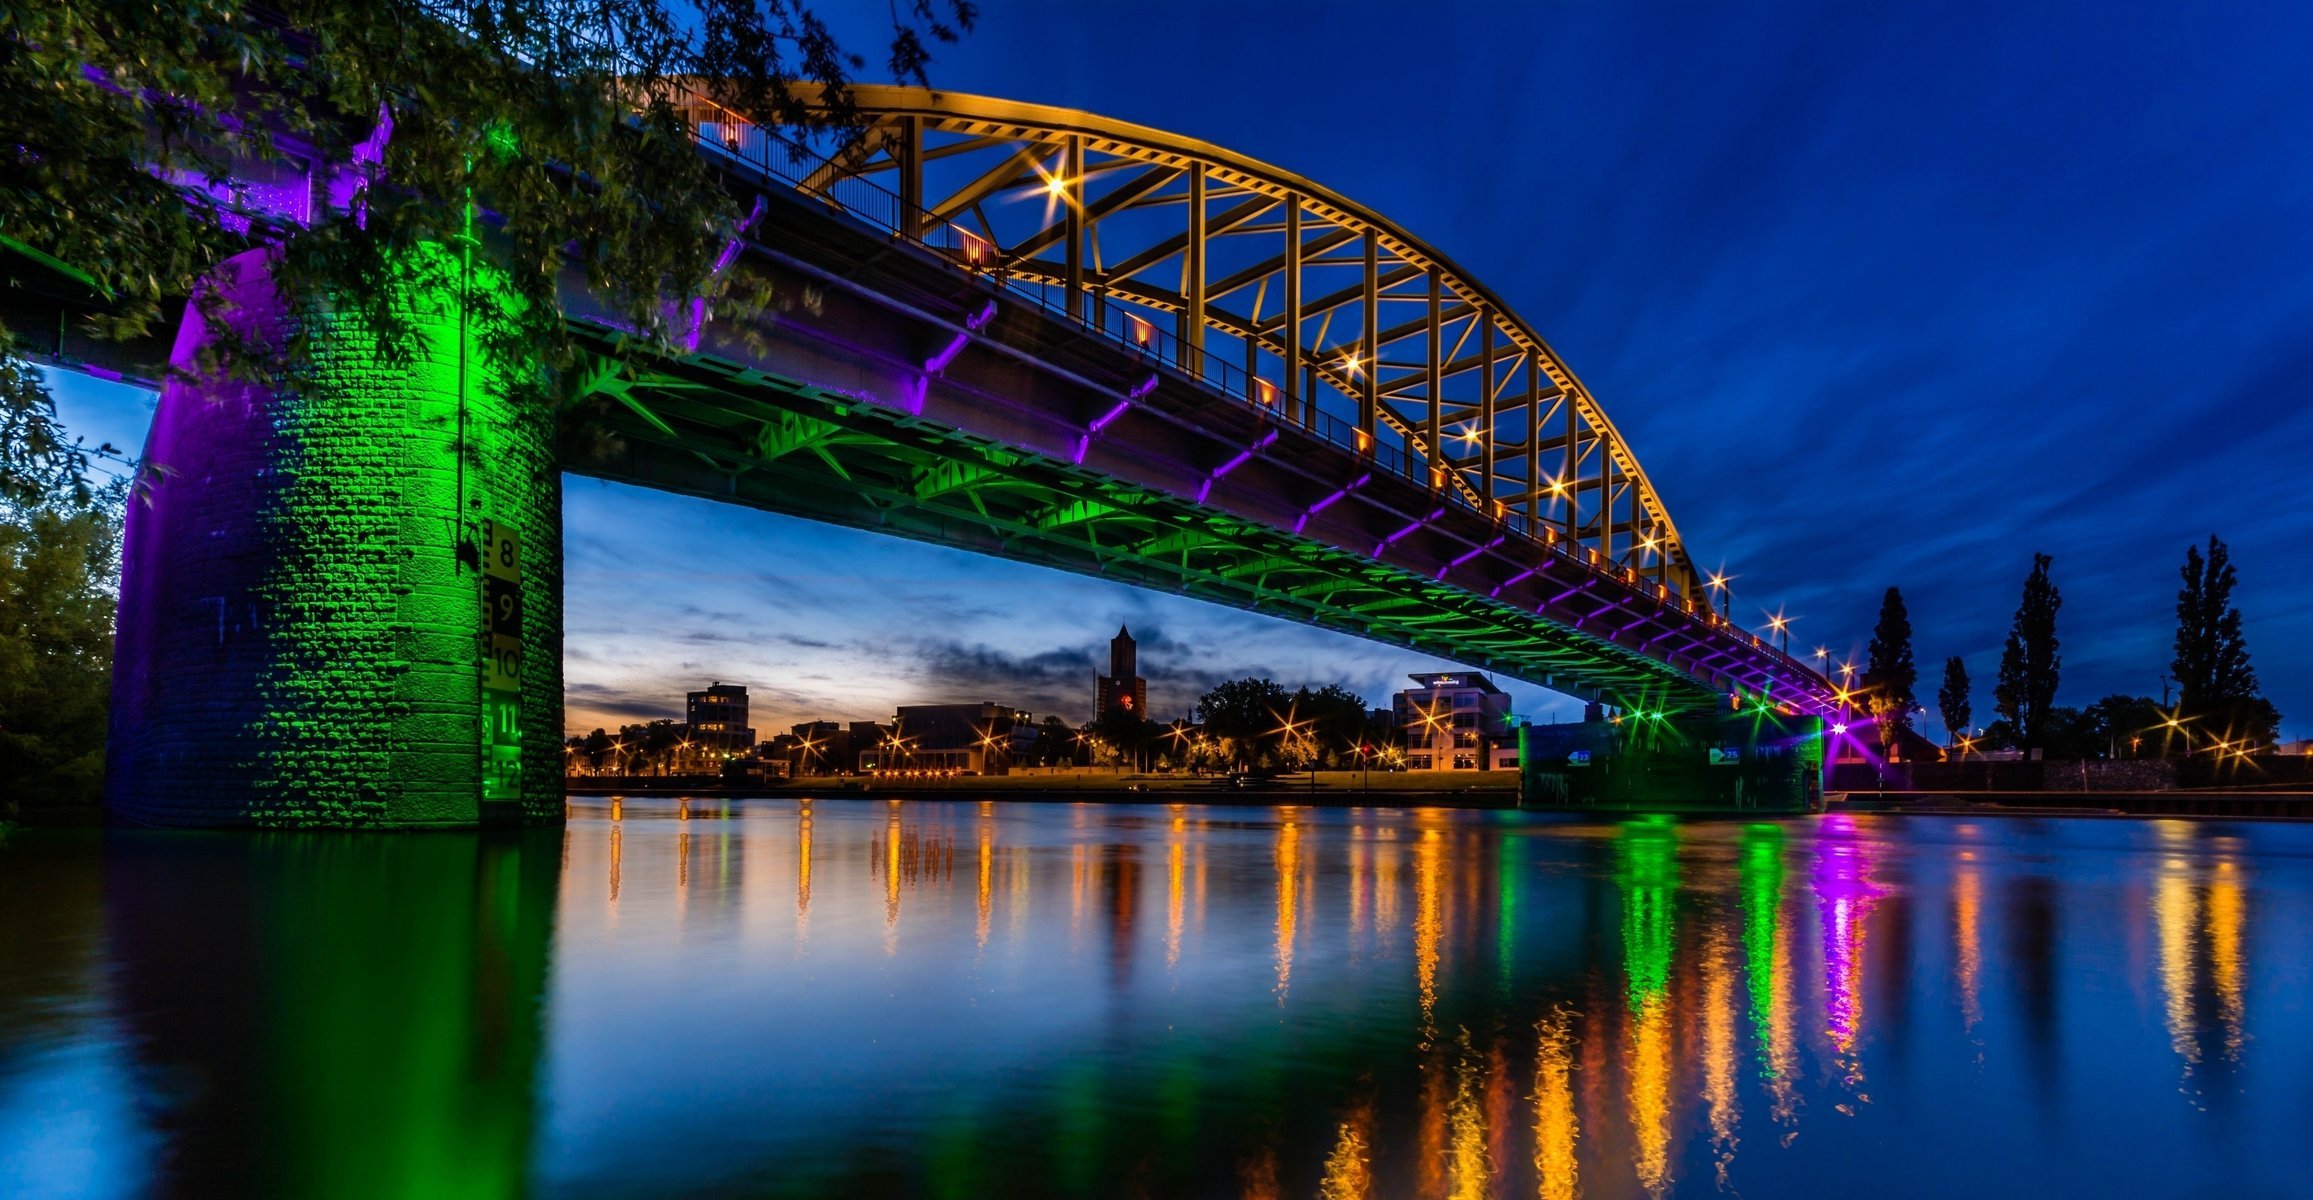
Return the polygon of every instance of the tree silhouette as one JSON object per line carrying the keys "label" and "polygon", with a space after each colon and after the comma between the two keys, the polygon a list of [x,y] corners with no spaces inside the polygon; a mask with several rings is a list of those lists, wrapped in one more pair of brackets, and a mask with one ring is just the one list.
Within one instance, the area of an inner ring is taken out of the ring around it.
{"label": "tree silhouette", "polygon": [[2179,715],[2211,739],[2247,738],[2253,746],[2269,743],[2279,715],[2258,695],[2259,686],[2244,640],[2241,611],[2230,602],[2237,579],[2226,544],[2212,534],[2205,559],[2198,548],[2188,545],[2176,610],[2178,619],[2171,670],[2180,688]]}
{"label": "tree silhouette", "polygon": [[2046,746],[2049,716],[2060,678],[2060,644],[2056,634],[2056,618],[2062,602],[2060,593],[2050,578],[2051,555],[2035,553],[2033,569],[2025,582],[2020,603],[2003,649],[1995,693],[1997,709],[2013,728],[2018,745],[2028,752]]}
{"label": "tree silhouette", "polygon": [[1908,731],[1916,700],[1917,671],[1912,648],[1912,632],[1907,610],[1898,588],[1890,586],[1884,594],[1881,611],[1867,650],[1867,664],[1863,682],[1883,750],[1892,750],[1900,740],[1900,731]]}
{"label": "tree silhouette", "polygon": [[1952,655],[1945,663],[1943,681],[1937,696],[1940,717],[1947,731],[1948,742],[1954,745],[1968,727],[1972,718],[1971,683],[1962,658]]}

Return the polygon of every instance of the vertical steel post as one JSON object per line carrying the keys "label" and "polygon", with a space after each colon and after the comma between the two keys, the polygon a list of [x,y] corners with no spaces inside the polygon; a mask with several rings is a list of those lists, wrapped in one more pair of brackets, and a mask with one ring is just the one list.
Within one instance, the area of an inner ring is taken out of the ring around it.
{"label": "vertical steel post", "polygon": [[1182,347],[1182,368],[1201,376],[1205,326],[1206,295],[1206,177],[1204,164],[1193,165],[1189,173],[1187,242],[1184,254],[1184,306],[1178,334]]}
{"label": "vertical steel post", "polygon": [[1474,318],[1479,322],[1481,340],[1480,353],[1482,384],[1479,419],[1481,494],[1486,517],[1494,516],[1495,457],[1498,440],[1495,429],[1496,405],[1494,350],[1494,330],[1490,313],[1484,305],[1478,305]]}
{"label": "vertical steel post", "polygon": [[1283,373],[1287,409],[1296,413],[1304,427],[1314,427],[1315,401],[1312,385],[1302,379],[1301,318],[1301,201],[1299,195],[1289,193],[1285,198],[1284,300]]}
{"label": "vertical steel post", "polygon": [[1446,477],[1454,473],[1455,465],[1445,449],[1442,416],[1443,396],[1441,305],[1442,301],[1442,272],[1433,264],[1427,273],[1427,294],[1425,380],[1428,406],[1425,436],[1427,441],[1431,486],[1444,488]]}
{"label": "vertical steel post", "polygon": [[1578,406],[1572,391],[1561,391],[1565,415],[1564,469],[1560,477],[1561,491],[1565,504],[1564,517],[1566,541],[1570,549],[1579,545],[1579,525],[1578,516],[1580,489],[1577,471],[1579,464],[1579,438]]}
{"label": "vertical steel post", "polygon": [[1084,164],[1083,143],[1080,135],[1067,135],[1064,145],[1060,199],[1064,207],[1066,296],[1067,311],[1071,318],[1082,319],[1084,312],[1084,195],[1083,180]]}
{"label": "vertical steel post", "polygon": [[1526,515],[1528,536],[1539,536],[1541,521],[1541,491],[1539,479],[1539,422],[1541,417],[1539,355],[1530,348],[1526,353],[1527,428],[1525,466],[1527,485]]}
{"label": "vertical steel post", "polygon": [[1601,497],[1600,512],[1600,550],[1602,559],[1610,566],[1615,564],[1614,545],[1615,522],[1614,517],[1615,497],[1613,483],[1614,468],[1613,441],[1602,431],[1598,431],[1595,439],[1601,455],[1599,483]]}
{"label": "vertical steel post", "polygon": [[[1378,374],[1378,241],[1376,232],[1368,227],[1363,236],[1364,286],[1363,291],[1362,338],[1358,352],[1363,361],[1363,380],[1359,393],[1359,431],[1366,447],[1370,448],[1375,435],[1378,398],[1377,378]],[[1409,475],[1412,468],[1410,453],[1405,459]]]}
{"label": "vertical steel post", "polygon": [[920,117],[910,115],[898,118],[898,140],[893,150],[899,177],[900,207],[897,226],[906,240],[922,241],[928,232],[924,227],[922,161],[922,125]]}

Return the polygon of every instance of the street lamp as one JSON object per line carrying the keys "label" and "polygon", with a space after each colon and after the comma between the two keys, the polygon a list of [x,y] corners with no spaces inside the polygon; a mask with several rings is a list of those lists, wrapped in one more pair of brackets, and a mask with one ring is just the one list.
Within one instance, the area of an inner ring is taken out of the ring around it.
{"label": "street lamp", "polygon": [[1710,587],[1719,593],[1721,615],[1724,619],[1730,615],[1731,591],[1729,584],[1733,577],[1725,574],[1723,568],[1718,572],[1714,573],[1707,582]]}
{"label": "street lamp", "polygon": [[1779,636],[1779,651],[1788,657],[1788,639],[1789,625],[1797,618],[1788,618],[1778,611],[1769,618],[1770,631]]}

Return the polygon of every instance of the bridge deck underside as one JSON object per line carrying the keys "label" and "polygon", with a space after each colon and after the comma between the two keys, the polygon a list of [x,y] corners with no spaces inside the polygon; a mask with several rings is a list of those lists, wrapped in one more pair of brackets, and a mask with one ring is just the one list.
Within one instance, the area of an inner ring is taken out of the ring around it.
{"label": "bridge deck underside", "polygon": [[605,331],[600,376],[566,421],[565,467],[587,474],[947,545],[1200,598],[1400,645],[1580,696],[1688,709],[1724,703],[1729,690],[1791,696],[1790,673],[1754,640],[1634,573],[1602,570],[1575,554],[1507,534],[1501,523],[1226,396],[954,270],[949,264],[795,200],[774,199],[744,261],[769,276],[778,305],[746,329],[710,321],[697,352],[678,360],[626,356]]}
{"label": "bridge deck underside", "polygon": [[[661,379],[640,398],[656,422],[627,409],[594,415],[576,435],[599,449],[571,467],[579,472],[999,556],[1195,597],[1413,648],[1575,693],[1670,699],[1673,681],[1633,653],[1615,654],[1588,638],[1400,568],[1119,480],[1101,477],[956,431],[894,424],[878,412],[802,391],[784,397],[793,407],[707,385]],[[1679,700],[1711,702],[1707,688],[1676,687]]]}

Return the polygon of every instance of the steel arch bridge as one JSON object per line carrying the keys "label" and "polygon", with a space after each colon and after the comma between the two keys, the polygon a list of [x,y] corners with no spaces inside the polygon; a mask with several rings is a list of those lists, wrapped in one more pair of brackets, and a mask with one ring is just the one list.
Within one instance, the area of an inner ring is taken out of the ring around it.
{"label": "steel arch bridge", "polygon": [[570,469],[970,548],[1171,590],[1421,649],[1583,697],[1633,706],[1704,708],[1746,695],[1814,714],[1833,711],[1834,692],[1815,672],[1713,611],[1708,587],[1627,441],[1558,354],[1495,294],[1413,234],[1320,184],[1204,142],[1067,109],[909,88],[857,87],[864,128],[835,155],[798,161],[782,137],[695,93],[684,106],[704,152],[761,200],[745,256],[802,303],[755,330],[700,321],[690,356],[646,364],[606,351],[600,378],[617,403],[602,402],[566,459]]}
{"label": "steel arch bridge", "polygon": [[[210,327],[195,310],[179,331],[146,457],[174,468],[127,517],[107,790],[114,813],[153,823],[425,826],[554,819],[561,806],[561,472],[650,486],[1116,579],[1389,642],[1641,713],[1835,715],[1842,698],[1819,674],[1721,614],[1633,450],[1559,356],[1496,295],[1409,232],[1314,182],[1194,140],[1061,109],[910,89],[858,88],[864,123],[833,158],[796,157],[786,137],[682,88],[697,149],[751,215],[720,261],[769,285],[774,304],[742,315],[689,303],[676,348],[646,348],[573,263],[562,274],[562,311],[591,349],[552,415],[468,368],[469,309],[435,291],[404,296],[426,318],[409,365],[382,360],[354,317],[323,311],[308,370],[282,388],[196,370]],[[287,154],[222,183],[262,236],[205,281],[259,337],[315,315],[286,310],[265,277],[266,245],[342,201],[347,166]]]}

